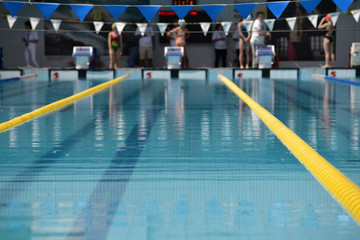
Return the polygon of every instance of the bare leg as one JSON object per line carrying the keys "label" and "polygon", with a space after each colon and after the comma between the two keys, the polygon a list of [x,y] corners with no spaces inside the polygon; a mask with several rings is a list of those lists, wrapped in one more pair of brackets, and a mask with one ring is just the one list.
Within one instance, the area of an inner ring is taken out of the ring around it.
{"label": "bare leg", "polygon": [[329,63],[330,54],[329,51],[330,51],[329,47],[330,43],[329,39],[325,38],[324,37],[323,45],[325,56],[325,66],[324,64],[323,68],[326,68],[330,66]]}
{"label": "bare leg", "polygon": [[333,41],[330,45],[330,49],[331,55],[330,53],[332,65],[331,65],[334,69],[335,65],[335,58],[334,47],[334,43]]}
{"label": "bare leg", "polygon": [[114,65],[116,66],[114,66],[116,70],[119,66],[120,56],[120,50],[117,50],[116,53],[115,60],[115,64]]}
{"label": "bare leg", "polygon": [[115,53],[114,55],[114,50],[110,51],[109,52],[110,61],[109,65],[109,69],[113,69],[114,65],[114,59],[115,55],[114,57]]}
{"label": "bare leg", "polygon": [[244,68],[248,69],[249,68],[250,56],[250,48],[251,50],[250,45],[250,44],[251,43],[247,42],[246,41],[245,46],[246,62],[246,67]]}
{"label": "bare leg", "polygon": [[243,61],[244,43],[245,44],[243,39],[240,38],[239,41],[239,61],[240,69],[243,69],[244,68]]}

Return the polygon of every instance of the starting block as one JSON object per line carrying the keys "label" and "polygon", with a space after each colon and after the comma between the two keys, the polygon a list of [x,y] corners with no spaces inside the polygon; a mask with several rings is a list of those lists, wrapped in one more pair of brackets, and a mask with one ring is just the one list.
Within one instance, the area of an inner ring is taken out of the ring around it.
{"label": "starting block", "polygon": [[358,42],[354,43],[352,43],[350,54],[351,56],[351,62],[350,60],[351,64],[351,67],[358,66],[360,65],[360,43]]}
{"label": "starting block", "polygon": [[90,60],[93,54],[93,47],[89,46],[74,46],[73,48],[73,52],[72,56],[75,57],[75,61],[76,69],[87,69],[89,68]]}
{"label": "starting block", "polygon": [[273,59],[275,55],[275,49],[274,45],[265,45],[263,46],[257,46],[256,51],[256,55],[258,56],[259,62],[259,69],[270,68],[272,67]]}
{"label": "starting block", "polygon": [[165,47],[164,55],[165,55],[167,63],[167,68],[170,69],[179,69],[181,68],[182,58],[184,55],[184,48],[182,47]]}

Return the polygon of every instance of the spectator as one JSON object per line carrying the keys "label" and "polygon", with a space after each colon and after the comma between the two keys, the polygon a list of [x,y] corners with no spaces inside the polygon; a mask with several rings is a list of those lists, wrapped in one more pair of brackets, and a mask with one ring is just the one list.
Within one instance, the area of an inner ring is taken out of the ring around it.
{"label": "spectator", "polygon": [[244,19],[243,21],[239,22],[237,27],[238,27],[237,31],[240,36],[239,41],[239,60],[240,68],[242,69],[244,68],[243,61],[243,54],[245,48],[246,67],[245,65],[246,70],[247,69],[249,68],[250,56],[250,39],[251,35],[247,30],[244,24],[246,20]]}
{"label": "spectator", "polygon": [[224,30],[221,24],[216,24],[215,29],[215,31],[212,36],[212,40],[215,44],[215,67],[218,68],[220,59],[221,58],[223,68],[224,67],[226,67],[227,46],[226,43],[226,36],[224,32]]}
{"label": "spectator", "polygon": [[256,16],[257,18],[254,22],[252,27],[250,43],[252,51],[252,59],[253,57],[252,64],[252,68],[256,68],[258,64],[258,58],[255,53],[256,53],[256,47],[260,45],[264,45],[265,41],[265,36],[271,37],[271,35],[269,31],[267,31],[267,27],[265,22],[264,21],[265,16],[263,12],[257,12]]}
{"label": "spectator", "polygon": [[[139,28],[136,29],[135,35],[139,40],[139,53],[140,59],[139,66],[144,68],[145,64],[146,59],[147,61],[147,67],[151,68],[153,65],[152,59],[153,57],[153,52],[155,49],[155,37],[153,29],[151,26],[147,25],[145,31],[144,35],[142,35]],[[144,22],[146,21],[145,19]]]}
{"label": "spectator", "polygon": [[335,63],[334,43],[334,26],[331,20],[331,18],[330,14],[327,14],[321,21],[318,27],[320,29],[321,29],[325,28],[327,31],[324,38],[323,43],[324,50],[325,56],[325,64],[322,68],[326,68],[330,67],[329,63],[330,61],[330,57],[332,63],[331,67],[334,67]]}
{"label": "spectator", "polygon": [[24,43],[25,41],[25,46],[24,53],[26,65],[27,67],[31,67],[30,61],[30,59],[34,66],[34,67],[38,68],[39,66],[36,59],[36,45],[38,42],[38,35],[36,31],[32,31],[31,25],[30,21],[26,21],[25,24],[26,31],[24,36],[23,39]]}
{"label": "spectator", "polygon": [[122,35],[118,33],[116,23],[113,23],[112,27],[112,31],[108,34],[108,41],[109,53],[110,61],[109,68],[112,69],[116,68],[115,69],[119,67],[120,56],[122,55],[123,47]]}
{"label": "spectator", "polygon": [[128,67],[132,68],[139,65],[139,50],[138,52],[139,46],[139,40],[135,37],[136,25],[137,24],[131,24],[130,27],[131,32],[127,35],[128,45],[129,50]]}

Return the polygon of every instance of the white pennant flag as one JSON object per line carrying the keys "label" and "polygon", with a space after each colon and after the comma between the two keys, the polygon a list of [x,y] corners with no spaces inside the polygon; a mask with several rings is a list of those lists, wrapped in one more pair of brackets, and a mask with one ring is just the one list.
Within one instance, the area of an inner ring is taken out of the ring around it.
{"label": "white pennant flag", "polygon": [[244,25],[247,31],[250,32],[253,24],[253,21],[248,21],[248,20],[244,22]]}
{"label": "white pennant flag", "polygon": [[96,34],[100,34],[99,33],[101,30],[104,24],[104,22],[100,21],[95,21],[93,22],[96,33]]}
{"label": "white pennant flag", "polygon": [[330,13],[331,20],[334,26],[336,25],[338,18],[340,14],[340,12],[336,12],[334,13]]}
{"label": "white pennant flag", "polygon": [[310,22],[311,22],[315,29],[316,28],[317,28],[318,15],[309,15],[308,18]]}
{"label": "white pennant flag", "polygon": [[7,18],[10,30],[12,28],[17,19],[17,16],[12,17],[11,15],[7,15]]}
{"label": "white pennant flag", "polygon": [[358,10],[352,10],[351,12],[353,16],[357,23],[358,21],[359,23],[360,13],[360,9],[356,9]]}
{"label": "white pennant flag", "polygon": [[52,23],[53,27],[56,32],[59,30],[62,20],[58,19],[50,19],[50,20]]}
{"label": "white pennant flag", "polygon": [[223,28],[226,35],[227,36],[229,32],[232,22],[221,22],[221,24]]}
{"label": "white pennant flag", "polygon": [[146,35],[145,34],[146,29],[147,25],[147,23],[137,23],[137,25],[142,36]]}
{"label": "white pennant flag", "polygon": [[121,34],[123,30],[126,25],[126,23],[122,22],[116,22],[117,32],[118,30],[119,34]]}
{"label": "white pennant flag", "polygon": [[33,31],[34,30],[35,30],[37,26],[40,21],[40,18],[29,17],[31,18],[28,19],[30,19],[30,23]]}
{"label": "white pennant flag", "polygon": [[272,31],[274,26],[275,19],[267,19],[265,20],[264,20],[268,27],[270,31]]}
{"label": "white pennant flag", "polygon": [[297,17],[296,19],[296,17],[292,17],[290,18],[286,18],[286,19],[291,30],[293,30],[296,22]]}
{"label": "white pennant flag", "polygon": [[164,34],[168,25],[168,23],[157,23],[158,27],[160,31],[161,36],[164,36]]}
{"label": "white pennant flag", "polygon": [[206,36],[210,27],[210,23],[206,22],[202,22],[201,24],[200,22],[200,25],[204,34],[204,36]]}

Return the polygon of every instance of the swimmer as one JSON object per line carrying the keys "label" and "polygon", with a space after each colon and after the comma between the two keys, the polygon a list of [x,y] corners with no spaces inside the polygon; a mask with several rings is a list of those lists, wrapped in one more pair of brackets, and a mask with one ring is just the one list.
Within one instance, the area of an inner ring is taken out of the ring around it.
{"label": "swimmer", "polygon": [[[331,20],[331,18],[330,14],[327,14],[321,21],[318,27],[319,29],[323,29],[325,28],[327,32],[326,33],[323,42],[324,51],[325,55],[325,65],[321,67],[324,68],[334,67],[335,63],[334,43],[334,26]],[[329,63],[330,61],[330,57],[331,59],[332,64],[331,67]]]}
{"label": "swimmer", "polygon": [[[186,25],[185,20],[178,20],[179,26],[167,32],[167,36],[172,39],[175,39],[175,46],[178,47],[183,47],[184,49],[184,54],[183,58],[184,68],[188,68],[187,54],[186,51],[186,39],[190,37],[190,33],[186,27],[184,26]],[[172,34],[175,33],[175,36]]]}
{"label": "swimmer", "polygon": [[109,68],[111,69],[118,68],[119,61],[122,54],[123,46],[122,39],[122,35],[118,33],[116,23],[113,23],[112,27],[112,31],[108,34],[108,41],[109,53],[110,61]]}

